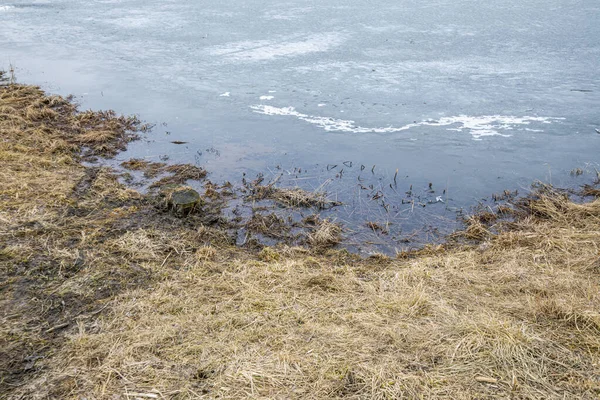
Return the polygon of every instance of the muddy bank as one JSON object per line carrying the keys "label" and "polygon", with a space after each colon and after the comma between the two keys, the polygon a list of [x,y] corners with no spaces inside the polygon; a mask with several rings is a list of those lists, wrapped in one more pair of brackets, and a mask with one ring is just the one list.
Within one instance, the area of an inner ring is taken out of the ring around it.
{"label": "muddy bank", "polygon": [[[129,166],[133,173],[156,175],[162,186],[183,184],[196,178],[202,187],[198,209],[173,210],[160,188],[145,195],[119,182],[123,176],[107,167],[84,167],[83,160],[114,154],[146,128],[138,120],[107,112],[80,111],[67,99],[47,95],[38,88],[24,85],[0,86],[0,161],[0,293],[0,397],[81,399],[286,397],[291,398],[509,397],[526,398],[596,398],[600,393],[598,366],[600,362],[600,231],[600,202],[596,185],[587,187],[587,203],[573,203],[567,194],[543,185],[534,195],[488,213],[480,213],[468,219],[467,228],[446,244],[391,256],[380,255],[364,258],[331,247],[341,239],[339,228],[326,219],[302,217],[302,226],[292,226],[272,208],[237,221],[228,215],[228,199],[238,196],[230,185],[212,183],[205,171],[184,166],[144,165],[133,159]],[[276,190],[276,184],[249,181],[241,198],[259,208],[265,199],[286,206],[328,207],[330,198]],[[240,245],[239,225],[243,221],[246,229],[285,244],[267,246],[251,237]]]}

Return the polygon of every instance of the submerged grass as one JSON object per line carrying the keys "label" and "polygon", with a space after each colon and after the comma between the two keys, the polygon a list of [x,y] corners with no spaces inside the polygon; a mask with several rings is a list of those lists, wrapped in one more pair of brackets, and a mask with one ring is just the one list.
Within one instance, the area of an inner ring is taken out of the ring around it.
{"label": "submerged grass", "polygon": [[153,162],[141,159],[131,159],[121,163],[121,166],[129,170],[143,172],[144,177],[151,179],[161,175],[167,175],[150,184],[150,188],[159,188],[170,185],[185,184],[188,180],[201,181],[207,176],[207,171],[200,167],[188,164],[176,164],[168,165],[164,163]]}
{"label": "submerged grass", "polygon": [[286,207],[303,208],[308,208],[313,207],[319,210],[329,209],[336,206],[341,205],[341,203],[337,201],[329,199],[326,193],[319,191],[310,192],[298,187],[294,188],[280,188],[275,186],[281,175],[272,182],[266,185],[261,185],[262,177],[257,181],[246,183],[247,188],[251,190],[249,198],[253,200],[262,200],[267,199],[272,200]]}
{"label": "submerged grass", "polygon": [[[495,218],[473,218],[466,232],[473,244],[430,247],[392,259],[381,255],[363,259],[343,251],[322,249],[339,239],[340,230],[331,221],[316,221],[313,240],[319,249],[288,247],[263,248],[258,254],[235,247],[231,236],[218,225],[206,224],[199,214],[180,219],[156,207],[155,200],[121,185],[110,169],[82,167],[80,154],[113,154],[132,133],[131,120],[108,113],[80,112],[65,98],[47,96],[36,87],[12,85],[0,87],[0,265],[0,398],[56,399],[329,398],[500,398],[591,399],[600,397],[600,199],[579,205],[548,189],[515,205],[513,219],[489,229]],[[257,222],[257,229],[270,229],[265,220]]]}

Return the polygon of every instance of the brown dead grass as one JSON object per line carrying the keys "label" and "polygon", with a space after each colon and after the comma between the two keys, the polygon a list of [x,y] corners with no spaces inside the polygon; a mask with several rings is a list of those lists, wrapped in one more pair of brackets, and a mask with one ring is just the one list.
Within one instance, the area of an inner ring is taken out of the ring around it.
{"label": "brown dead grass", "polygon": [[134,158],[121,163],[121,166],[129,170],[136,171],[142,171],[145,178],[153,178],[162,173],[167,164],[163,163],[152,162],[147,160]]}
{"label": "brown dead grass", "polygon": [[47,146],[34,150],[45,152],[63,153],[70,150],[70,153],[78,153],[83,149],[86,156],[114,156],[117,152],[125,149],[126,144],[137,137],[136,132],[146,128],[137,118],[118,116],[112,111],[93,112],[93,111],[76,112],[76,107],[69,99],[65,99],[58,96],[46,96],[38,87],[18,85],[9,85],[2,88],[0,96],[0,119],[6,132],[19,138],[19,145],[30,145],[35,142],[39,145]]}
{"label": "brown dead grass", "polygon": [[319,191],[310,192],[300,188],[280,188],[275,186],[277,180],[267,185],[262,185],[258,184],[250,186],[251,192],[251,198],[254,200],[260,200],[267,199],[272,200],[286,207],[303,208],[308,208],[313,207],[320,210],[328,209],[342,204],[340,202],[329,199],[326,193]]}
{"label": "brown dead grass", "polygon": [[199,181],[203,179],[207,176],[207,172],[202,168],[197,166],[186,164],[173,164],[175,165],[170,165],[164,168],[164,172],[169,173],[170,175],[162,178],[152,184],[151,187],[158,187],[158,188],[169,185],[185,184],[187,181],[192,180]]}
{"label": "brown dead grass", "polygon": [[150,184],[150,188],[158,188],[166,186],[184,184],[189,180],[202,181],[207,175],[207,171],[200,167],[188,164],[176,164],[168,165],[164,163],[159,163],[141,159],[131,159],[121,163],[121,166],[129,170],[138,171],[143,172],[145,178],[153,179],[160,175],[167,175]]}
{"label": "brown dead grass", "polygon": [[327,248],[332,247],[338,244],[342,241],[342,231],[341,227],[337,224],[329,220],[325,219],[326,220],[319,220],[316,225],[316,229],[309,234],[309,243],[313,246],[317,248]]}
{"label": "brown dead grass", "polygon": [[341,203],[328,199],[326,193],[320,192],[309,192],[299,188],[286,189],[282,188],[274,188],[273,192],[269,197],[287,206],[296,207],[314,207],[318,209],[327,209],[340,204]]}
{"label": "brown dead grass", "polygon": [[[49,98],[35,88],[14,85],[0,88],[0,157],[3,167],[0,171],[0,399],[110,399],[279,398],[324,399],[337,398],[471,398],[595,399],[600,393],[600,200],[578,205],[547,189],[517,205],[514,220],[499,227],[496,235],[475,219],[472,233],[479,244],[450,247],[434,246],[393,259],[382,256],[361,259],[344,251],[320,251],[298,248],[266,248],[254,255],[233,247],[225,231],[186,219],[178,219],[157,211],[148,198],[118,184],[111,170],[83,168],[77,156],[83,142],[71,139],[75,128],[59,126],[79,120],[65,100]],[[323,220],[314,233],[328,238],[337,236]],[[26,111],[33,104],[46,104],[28,115]]]}
{"label": "brown dead grass", "polygon": [[600,197],[600,188],[590,185],[585,185],[582,189],[581,193],[583,196],[596,197],[596,198]]}
{"label": "brown dead grass", "polygon": [[264,215],[259,213],[254,213],[250,219],[246,224],[247,229],[252,232],[261,234],[276,239],[284,239],[288,234],[290,229],[288,224],[280,217],[273,213]]}

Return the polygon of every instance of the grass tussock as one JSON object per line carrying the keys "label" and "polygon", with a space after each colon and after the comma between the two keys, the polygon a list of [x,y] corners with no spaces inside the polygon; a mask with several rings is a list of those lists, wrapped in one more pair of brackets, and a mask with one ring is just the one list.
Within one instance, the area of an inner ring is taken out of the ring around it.
{"label": "grass tussock", "polygon": [[159,188],[174,185],[181,185],[191,180],[196,181],[202,181],[207,175],[207,171],[200,167],[188,164],[176,164],[168,165],[164,163],[159,163],[141,159],[131,159],[121,163],[121,166],[129,170],[143,172],[144,178],[152,179],[162,175],[162,177],[154,182],[149,186],[152,188]]}
{"label": "grass tussock", "polygon": [[266,185],[261,185],[262,178],[257,182],[247,183],[251,193],[250,197],[254,200],[263,200],[265,199],[272,200],[286,207],[303,208],[308,208],[313,207],[320,210],[329,209],[342,204],[340,202],[329,199],[326,193],[319,191],[310,192],[300,188],[280,188],[275,186],[278,180],[277,178],[272,182]]}
{"label": "grass tussock", "polygon": [[337,224],[327,219],[323,220],[319,220],[316,225],[314,231],[309,234],[308,240],[311,245],[317,248],[329,248],[334,246],[342,241],[342,231],[341,227]]}
{"label": "grass tussock", "polygon": [[272,194],[270,194],[270,198],[284,205],[292,207],[314,207],[318,209],[327,209],[340,204],[341,203],[328,199],[326,194],[321,192],[309,192],[299,188],[286,189],[280,188],[275,188]]}
{"label": "grass tussock", "polygon": [[164,172],[164,168],[168,165],[164,163],[151,162],[147,160],[141,159],[137,159],[132,159],[122,162],[121,165],[123,168],[133,171],[139,171],[143,172],[145,178],[154,178],[160,174]]}
{"label": "grass tussock", "polygon": [[[600,199],[579,205],[548,189],[517,204],[509,222],[495,222],[494,232],[486,227],[492,220],[474,220],[473,237],[484,241],[457,246],[432,246],[394,258],[377,255],[365,260],[343,251],[267,246],[255,254],[236,247],[227,231],[216,225],[207,225],[195,214],[180,219],[158,209],[151,199],[119,184],[114,173],[106,168],[86,168],[79,163],[79,154],[90,146],[114,146],[122,132],[101,136],[109,142],[79,140],[78,113],[66,100],[47,96],[35,87],[9,85],[0,88],[0,161],[0,362],[0,398],[120,399],[273,398],[329,399],[334,398],[455,398],[591,399],[600,397]],[[316,222],[313,243],[328,245],[340,240],[341,231],[332,221]],[[105,116],[86,116],[90,131],[106,130]]]}
{"label": "grass tussock", "polygon": [[246,225],[247,228],[250,232],[257,233],[276,239],[283,238],[289,233],[290,227],[282,218],[273,213],[264,215],[259,213],[254,213]]}
{"label": "grass tussock", "polygon": [[581,191],[581,195],[588,197],[594,197],[599,198],[600,196],[600,190],[598,187],[590,185],[584,185]]}

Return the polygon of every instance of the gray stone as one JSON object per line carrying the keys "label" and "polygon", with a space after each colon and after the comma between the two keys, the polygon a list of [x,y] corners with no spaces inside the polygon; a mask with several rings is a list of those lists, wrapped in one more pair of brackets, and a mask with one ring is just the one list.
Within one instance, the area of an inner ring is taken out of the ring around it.
{"label": "gray stone", "polygon": [[187,186],[180,186],[170,191],[167,195],[167,201],[169,208],[173,209],[176,213],[187,214],[193,211],[199,207],[201,202],[201,198],[199,193],[193,189]]}

